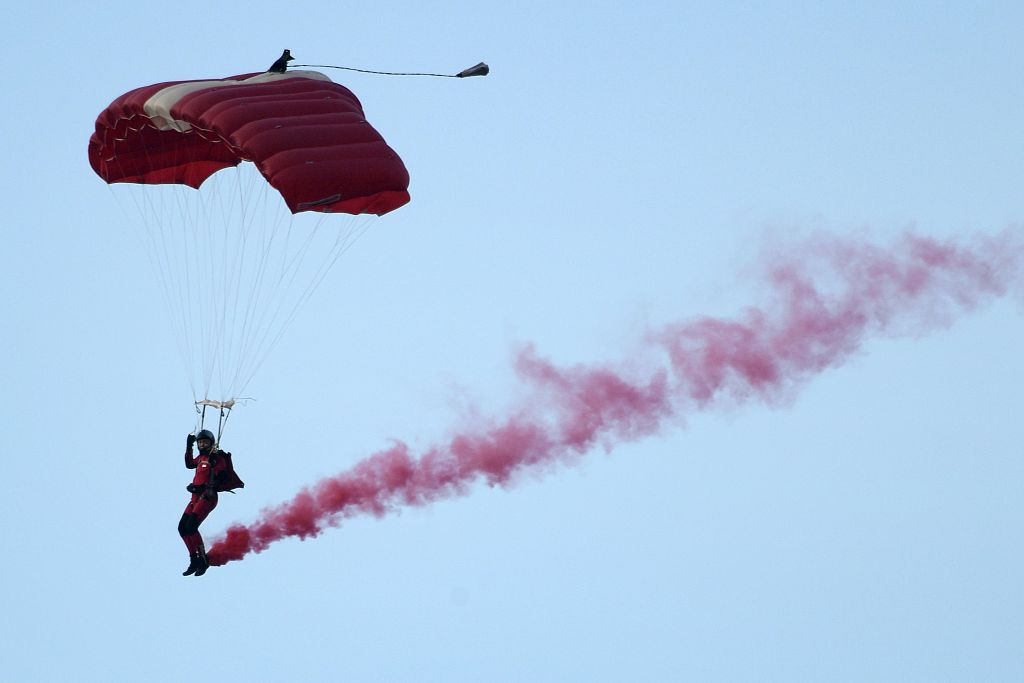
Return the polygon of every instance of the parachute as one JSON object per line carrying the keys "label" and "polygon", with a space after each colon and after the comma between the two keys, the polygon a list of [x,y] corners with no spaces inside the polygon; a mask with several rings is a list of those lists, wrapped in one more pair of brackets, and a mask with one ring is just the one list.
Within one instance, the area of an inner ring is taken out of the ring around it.
{"label": "parachute", "polygon": [[285,73],[259,73],[214,80],[161,83],[133,90],[118,98],[99,115],[89,146],[89,159],[96,173],[108,183],[183,184],[197,189],[215,171],[252,160],[272,187],[278,190],[293,213],[309,210],[382,215],[408,202],[408,173],[398,156],[364,118],[361,105],[352,92],[318,72],[296,71]]}
{"label": "parachute", "polygon": [[134,205],[134,219],[164,291],[197,406],[230,410],[284,330],[336,261],[367,228],[369,222],[408,203],[409,175],[401,159],[365,118],[360,100],[348,89],[316,71],[244,74],[221,79],[165,82],[134,89],[115,99],[99,116],[87,150],[91,167],[112,189],[120,203]]}

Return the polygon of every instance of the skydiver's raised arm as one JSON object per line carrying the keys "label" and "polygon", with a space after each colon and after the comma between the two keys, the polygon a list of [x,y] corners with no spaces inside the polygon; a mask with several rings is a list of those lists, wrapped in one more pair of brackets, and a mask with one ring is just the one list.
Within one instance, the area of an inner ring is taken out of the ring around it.
{"label": "skydiver's raised arm", "polygon": [[189,469],[195,469],[197,465],[196,459],[193,455],[192,449],[196,439],[195,435],[190,433],[187,437],[187,445],[184,454],[185,466]]}

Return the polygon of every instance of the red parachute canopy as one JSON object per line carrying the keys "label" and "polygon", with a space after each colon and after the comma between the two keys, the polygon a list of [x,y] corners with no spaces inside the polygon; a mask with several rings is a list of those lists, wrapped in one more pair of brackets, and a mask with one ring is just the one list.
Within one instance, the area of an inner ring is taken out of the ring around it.
{"label": "red parachute canopy", "polygon": [[165,82],[135,89],[115,99],[99,116],[89,144],[89,160],[96,173],[108,183],[182,184],[197,188],[216,171],[247,161],[253,162],[272,187],[279,191],[293,214],[306,210],[382,215],[407,203],[409,175],[401,159],[365,119],[360,102],[352,92],[316,71],[292,71],[285,73],[246,74],[217,80]]}

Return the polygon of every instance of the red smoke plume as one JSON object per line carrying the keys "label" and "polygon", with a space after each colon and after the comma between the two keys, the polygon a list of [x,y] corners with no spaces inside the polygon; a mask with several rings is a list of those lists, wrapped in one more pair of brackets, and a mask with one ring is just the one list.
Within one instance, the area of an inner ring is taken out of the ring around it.
{"label": "red smoke plume", "polygon": [[815,374],[842,363],[872,335],[919,334],[950,325],[955,316],[1021,287],[1024,258],[1024,232],[1011,229],[993,237],[979,237],[968,243],[943,242],[908,234],[891,248],[821,236],[796,247],[763,258],[768,302],[734,319],[705,317],[677,322],[648,334],[641,358],[631,358],[629,366],[647,365],[648,372],[591,366],[557,367],[528,348],[519,353],[516,366],[530,397],[504,417],[468,428],[417,456],[402,442],[370,456],[342,474],[319,481],[287,502],[263,511],[261,518],[247,525],[235,524],[209,549],[210,562],[218,565],[244,557],[286,537],[309,538],[355,514],[383,515],[403,506],[416,506],[466,493],[474,483],[504,484],[522,470],[575,459],[599,444],[606,448],[652,434],[691,411],[709,408],[726,399],[733,405],[753,398],[771,401],[787,395]]}

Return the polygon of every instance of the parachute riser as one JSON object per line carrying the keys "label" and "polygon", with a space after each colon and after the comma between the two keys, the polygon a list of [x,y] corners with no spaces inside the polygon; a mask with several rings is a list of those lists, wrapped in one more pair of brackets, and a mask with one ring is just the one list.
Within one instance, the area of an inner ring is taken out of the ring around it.
{"label": "parachute riser", "polygon": [[238,400],[253,400],[251,399],[230,399],[226,401],[216,401],[208,399],[194,402],[196,410],[199,415],[199,424],[196,430],[197,433],[205,428],[206,411],[208,407],[215,408],[218,410],[218,427],[217,427],[215,448],[219,448],[228,418],[230,417],[231,411],[236,404]]}

